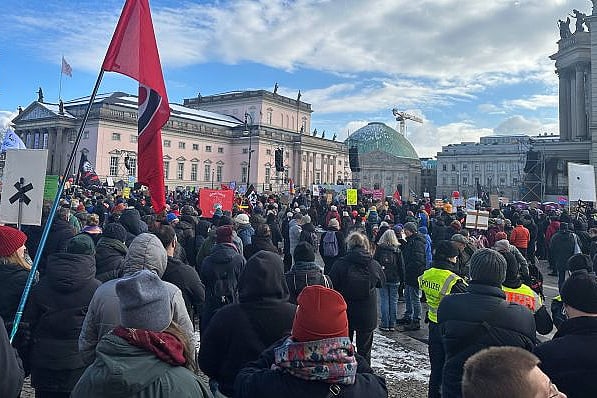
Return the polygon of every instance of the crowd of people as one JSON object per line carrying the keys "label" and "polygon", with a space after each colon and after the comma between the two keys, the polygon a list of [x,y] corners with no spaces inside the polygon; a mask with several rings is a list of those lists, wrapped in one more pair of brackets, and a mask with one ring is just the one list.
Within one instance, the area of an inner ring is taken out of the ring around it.
{"label": "crowd of people", "polygon": [[[169,195],[166,211],[155,215],[146,196],[134,191],[131,198],[81,194],[65,197],[51,225],[19,329],[11,345],[7,338],[39,245],[50,206],[44,207],[41,227],[0,226],[0,316],[6,327],[0,329],[0,397],[18,397],[25,374],[29,375],[37,397],[252,397],[305,396],[388,397],[385,380],[370,367],[374,333],[413,332],[428,324],[430,364],[429,397],[477,397],[495,385],[489,396],[593,397],[597,390],[591,383],[597,364],[592,348],[597,330],[597,282],[592,268],[597,252],[597,229],[591,216],[508,207],[492,209],[488,230],[464,229],[466,213],[446,202],[440,207],[424,199],[416,203],[360,198],[357,206],[346,206],[336,200],[299,193],[291,197],[264,194],[248,207],[237,201],[230,212],[217,207],[212,217],[204,217],[196,197],[187,193]],[[546,307],[539,261],[546,259],[553,274],[558,275],[560,295],[553,299],[551,313]],[[540,344],[536,334],[550,334],[557,327],[554,339]],[[405,312],[398,313],[401,301]]]}

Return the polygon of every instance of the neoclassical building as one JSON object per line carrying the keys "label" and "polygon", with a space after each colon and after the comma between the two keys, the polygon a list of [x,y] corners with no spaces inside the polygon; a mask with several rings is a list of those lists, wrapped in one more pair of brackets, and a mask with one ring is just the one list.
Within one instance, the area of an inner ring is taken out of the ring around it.
{"label": "neoclassical building", "polygon": [[[185,105],[170,104],[171,117],[162,130],[165,182],[168,189],[180,188],[189,190],[234,182],[238,185],[254,184],[259,191],[283,191],[287,189],[291,178],[296,187],[308,187],[314,183],[333,183],[350,180],[351,175],[348,166],[348,150],[342,142],[311,135],[310,128],[311,105],[262,90],[231,93],[185,100]],[[136,176],[137,134],[137,96],[118,92],[96,96],[79,149],[85,152],[103,182],[110,176],[114,181],[128,181]],[[42,96],[22,110],[13,121],[15,130],[29,148],[48,148],[47,174],[58,175],[63,173],[89,98],[83,98],[67,101],[62,105],[45,103]],[[283,148],[285,170],[277,173],[274,166],[274,151]],[[76,164],[69,174],[76,173]],[[245,112],[249,115],[245,124]]]}
{"label": "neoclassical building", "polygon": [[411,143],[397,131],[383,123],[373,122],[357,130],[346,139],[347,147],[357,146],[361,172],[355,173],[353,178],[358,181],[360,187],[371,189],[384,189],[386,195],[391,197],[397,188],[405,199],[410,193],[421,194],[421,162]]}

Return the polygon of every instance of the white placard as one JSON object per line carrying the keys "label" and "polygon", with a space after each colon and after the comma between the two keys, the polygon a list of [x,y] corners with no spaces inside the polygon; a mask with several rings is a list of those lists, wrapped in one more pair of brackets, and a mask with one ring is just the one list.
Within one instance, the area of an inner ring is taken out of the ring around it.
{"label": "white placard", "polygon": [[592,202],[596,202],[595,181],[594,165],[578,164],[568,162],[568,177],[569,193],[568,197],[570,202],[575,202],[579,200]]}
{"label": "white placard", "polygon": [[471,229],[486,230],[488,229],[489,217],[489,212],[485,211],[467,210],[466,215],[466,219],[465,228]]}
{"label": "white placard", "polygon": [[0,205],[0,222],[4,223],[13,224],[17,223],[18,215],[19,201],[14,199],[12,204],[10,199],[15,197],[18,192],[14,185],[19,182],[20,178],[24,178],[24,185],[32,184],[32,189],[24,193],[30,200],[29,204],[22,203],[22,213],[21,224],[26,225],[41,225],[41,214],[42,210],[48,151],[44,150],[20,149],[22,150],[12,150],[6,152],[6,159],[3,178],[3,190]]}
{"label": "white placard", "polygon": [[315,184],[313,185],[312,186],[312,195],[315,196],[319,196],[319,185]]}

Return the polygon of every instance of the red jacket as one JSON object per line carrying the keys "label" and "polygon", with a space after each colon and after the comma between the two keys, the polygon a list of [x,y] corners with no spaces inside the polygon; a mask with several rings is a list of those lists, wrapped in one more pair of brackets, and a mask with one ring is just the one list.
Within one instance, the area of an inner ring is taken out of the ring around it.
{"label": "red jacket", "polygon": [[517,225],[513,230],[510,236],[509,240],[511,244],[518,248],[527,249],[530,239],[530,234],[528,230],[522,225]]}
{"label": "red jacket", "polygon": [[560,226],[560,222],[558,221],[551,221],[546,230],[545,235],[545,243],[548,248],[552,236],[558,231]]}

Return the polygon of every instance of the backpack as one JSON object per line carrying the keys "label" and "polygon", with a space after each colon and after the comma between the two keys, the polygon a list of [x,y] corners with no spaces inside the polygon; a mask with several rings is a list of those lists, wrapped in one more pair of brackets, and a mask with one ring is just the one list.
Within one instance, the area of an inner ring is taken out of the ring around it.
{"label": "backpack", "polygon": [[319,243],[318,237],[316,232],[310,232],[303,230],[302,229],[300,234],[299,241],[299,242],[304,241],[309,243],[314,247],[314,251],[317,252],[318,251]]}
{"label": "backpack", "polygon": [[375,292],[371,282],[370,272],[370,268],[369,264],[364,266],[362,265],[350,264],[347,271],[345,294],[345,299],[350,300],[359,301],[368,299]]}
{"label": "backpack", "polygon": [[339,246],[336,234],[334,231],[327,231],[323,238],[323,256],[328,257],[336,257],[339,252]]}
{"label": "backpack", "polygon": [[388,250],[380,250],[379,252],[379,256],[376,258],[384,270],[387,269],[393,265],[394,265],[395,259],[395,252]]}
{"label": "backpack", "polygon": [[233,303],[236,295],[237,283],[233,270],[227,270],[222,272],[216,272],[216,278],[213,289],[215,298],[221,301],[222,305]]}

